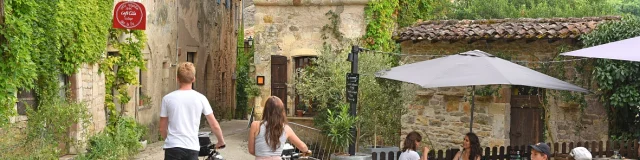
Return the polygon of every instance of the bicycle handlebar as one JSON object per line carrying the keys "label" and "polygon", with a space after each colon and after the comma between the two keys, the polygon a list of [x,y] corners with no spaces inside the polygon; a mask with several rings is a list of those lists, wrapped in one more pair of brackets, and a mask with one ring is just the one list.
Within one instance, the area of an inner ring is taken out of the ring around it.
{"label": "bicycle handlebar", "polygon": [[307,151],[309,152],[301,153],[300,158],[307,158],[312,155],[312,151],[311,150]]}
{"label": "bicycle handlebar", "polygon": [[226,144],[221,146],[217,148],[215,148],[215,145],[217,144],[210,144],[209,147],[211,149],[224,149],[226,146]]}

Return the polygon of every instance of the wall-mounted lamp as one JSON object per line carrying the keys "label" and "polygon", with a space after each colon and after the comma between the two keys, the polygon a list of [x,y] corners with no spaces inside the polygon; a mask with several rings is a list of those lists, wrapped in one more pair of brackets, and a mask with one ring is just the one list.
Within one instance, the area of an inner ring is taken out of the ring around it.
{"label": "wall-mounted lamp", "polygon": [[249,38],[244,40],[244,45],[247,45],[245,46],[241,46],[243,47],[238,46],[238,48],[253,48],[253,38],[250,36]]}
{"label": "wall-mounted lamp", "polygon": [[249,47],[249,48],[253,48],[253,38],[250,36],[246,41]]}
{"label": "wall-mounted lamp", "polygon": [[256,78],[257,82],[257,85],[264,85],[265,81],[265,77],[263,76],[257,76],[257,80]]}

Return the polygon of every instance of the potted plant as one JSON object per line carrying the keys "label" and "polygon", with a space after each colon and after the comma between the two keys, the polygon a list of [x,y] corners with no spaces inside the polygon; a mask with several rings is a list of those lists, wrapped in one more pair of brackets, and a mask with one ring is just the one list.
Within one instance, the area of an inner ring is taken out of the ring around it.
{"label": "potted plant", "polygon": [[327,110],[328,115],[327,120],[327,129],[325,132],[332,143],[336,148],[337,146],[336,152],[331,155],[329,159],[336,160],[350,160],[371,159],[371,154],[357,153],[353,156],[350,156],[347,151],[349,144],[353,143],[352,140],[353,136],[350,131],[350,128],[356,124],[358,120],[357,117],[353,117],[349,115],[349,105],[345,103],[342,103],[337,106],[337,110],[333,111]]}
{"label": "potted plant", "polygon": [[307,109],[307,105],[305,103],[301,102],[297,105],[297,108],[296,113],[297,117],[302,117],[305,112]]}
{"label": "potted plant", "polygon": [[147,141],[145,137],[146,137],[147,133],[147,127],[143,125],[137,124],[136,124],[137,125],[136,127],[138,131],[139,135],[138,139],[141,146],[140,150],[144,150],[147,146],[148,141]]}
{"label": "potted plant", "polygon": [[151,104],[151,97],[148,96],[144,94],[142,94],[139,101],[139,106],[142,106],[146,104]]}

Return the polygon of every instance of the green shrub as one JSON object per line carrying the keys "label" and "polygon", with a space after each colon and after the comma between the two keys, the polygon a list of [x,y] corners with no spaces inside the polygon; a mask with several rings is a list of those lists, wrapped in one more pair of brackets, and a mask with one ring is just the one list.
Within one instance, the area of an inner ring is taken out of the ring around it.
{"label": "green shrub", "polygon": [[[0,159],[55,159],[64,154],[71,147],[78,147],[76,141],[68,135],[70,127],[76,124],[81,125],[81,128],[86,128],[89,115],[85,104],[65,101],[61,98],[54,98],[50,102],[42,103],[36,110],[31,107],[27,107],[27,117],[29,117],[28,122],[19,122],[18,124],[8,125],[0,129],[0,154]],[[58,146],[64,146],[62,149]]]}
{"label": "green shrub", "polygon": [[346,151],[346,149],[352,141],[353,136],[350,131],[350,128],[355,125],[358,119],[349,115],[349,108],[350,108],[349,104],[341,103],[337,106],[337,110],[333,112],[331,110],[327,110],[328,116],[326,120],[326,124],[327,128],[324,131],[327,136],[328,136],[332,143],[338,147],[338,152],[342,151]]}
{"label": "green shrub", "polygon": [[80,155],[77,159],[83,160],[84,159],[126,159],[136,154],[141,147],[141,146],[138,140],[142,137],[145,129],[142,125],[136,123],[134,119],[127,117],[122,117],[118,121],[114,130],[106,130],[106,131],[90,137],[86,154]]}

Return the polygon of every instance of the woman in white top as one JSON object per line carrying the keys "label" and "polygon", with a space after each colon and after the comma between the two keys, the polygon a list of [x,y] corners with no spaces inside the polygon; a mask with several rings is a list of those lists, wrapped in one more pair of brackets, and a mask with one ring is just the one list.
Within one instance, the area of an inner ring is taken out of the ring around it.
{"label": "woman in white top", "polygon": [[277,97],[271,95],[266,102],[263,114],[263,120],[252,122],[248,140],[248,149],[250,154],[256,156],[256,160],[281,160],[281,156],[284,146],[286,140],[288,140],[303,153],[310,154],[311,152],[308,148],[305,143],[300,140],[291,128],[287,125],[286,114],[283,102]]}
{"label": "woman in white top", "polygon": [[422,156],[420,156],[416,151],[418,147],[419,149],[420,143],[422,138],[420,134],[414,131],[412,132],[411,132],[406,136],[402,150],[403,152],[399,155],[399,160],[427,160],[427,155],[429,151],[429,147],[424,147],[422,151]]}
{"label": "woman in white top", "polygon": [[454,157],[453,160],[480,160],[482,156],[481,151],[481,149],[479,139],[474,133],[470,132],[469,131],[464,138],[463,145],[463,150],[458,152]]}

